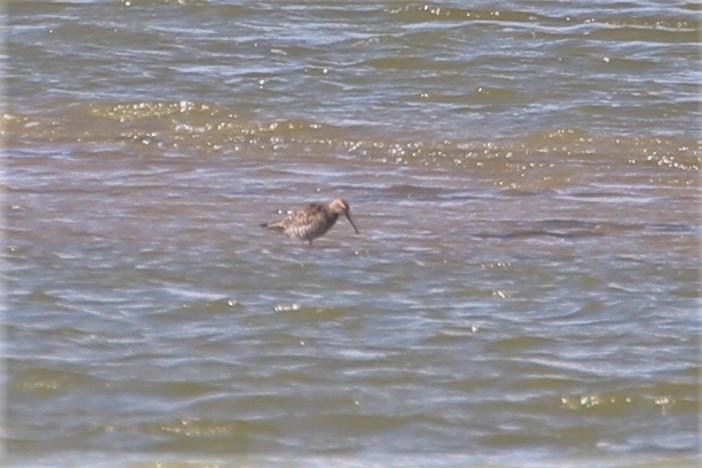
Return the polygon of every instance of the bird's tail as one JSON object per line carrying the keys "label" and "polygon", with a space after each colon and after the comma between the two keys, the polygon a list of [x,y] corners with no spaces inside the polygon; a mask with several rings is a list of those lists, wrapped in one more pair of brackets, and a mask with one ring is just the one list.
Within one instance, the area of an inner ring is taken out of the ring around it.
{"label": "bird's tail", "polygon": [[272,222],[274,223],[261,223],[260,226],[264,228],[275,230],[284,230],[284,226],[277,222]]}

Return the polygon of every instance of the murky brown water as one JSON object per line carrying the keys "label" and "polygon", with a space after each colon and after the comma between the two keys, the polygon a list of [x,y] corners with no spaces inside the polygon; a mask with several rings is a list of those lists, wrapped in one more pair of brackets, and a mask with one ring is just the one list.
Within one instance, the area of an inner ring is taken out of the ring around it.
{"label": "murky brown water", "polygon": [[[14,2],[9,6],[7,104],[3,120],[6,154],[6,450],[14,464],[154,463],[158,461],[267,464],[298,463],[463,464],[533,464],[569,460],[692,463],[699,452],[699,170],[702,147],[697,132],[696,5],[644,3],[640,4],[529,2],[465,9],[458,6],[315,2],[232,6],[213,2],[76,3]],[[311,248],[257,227],[288,209],[338,197],[348,199],[361,234],[342,221]]]}

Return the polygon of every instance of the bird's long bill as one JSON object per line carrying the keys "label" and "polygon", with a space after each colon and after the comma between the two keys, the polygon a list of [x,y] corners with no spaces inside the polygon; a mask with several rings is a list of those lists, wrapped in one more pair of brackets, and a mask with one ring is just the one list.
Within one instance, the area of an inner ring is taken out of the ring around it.
{"label": "bird's long bill", "polygon": [[351,217],[349,212],[346,212],[345,214],[348,220],[357,234],[359,234],[359,232]]}

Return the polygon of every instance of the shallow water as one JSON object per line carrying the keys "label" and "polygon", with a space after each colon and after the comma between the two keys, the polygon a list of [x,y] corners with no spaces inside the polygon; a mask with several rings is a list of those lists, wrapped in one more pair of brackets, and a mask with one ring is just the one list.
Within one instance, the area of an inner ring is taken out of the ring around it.
{"label": "shallow water", "polygon": [[[699,212],[698,5],[682,2],[600,2],[512,2],[461,7],[461,3],[279,2],[10,2],[6,39],[5,179],[6,363],[7,410],[5,444],[10,464],[54,464],[190,462],[269,464],[526,464],[597,461],[692,463],[699,453]],[[311,248],[257,227],[294,207],[338,197],[348,199],[360,236],[343,219]]]}

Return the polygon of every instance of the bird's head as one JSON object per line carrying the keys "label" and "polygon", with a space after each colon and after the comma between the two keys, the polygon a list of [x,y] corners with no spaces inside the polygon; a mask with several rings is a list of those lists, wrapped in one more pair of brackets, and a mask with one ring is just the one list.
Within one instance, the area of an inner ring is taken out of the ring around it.
{"label": "bird's head", "polygon": [[328,204],[328,208],[332,213],[345,215],[352,227],[358,235],[359,232],[354,223],[351,217],[350,212],[350,208],[348,204],[345,200],[341,199],[335,199]]}

